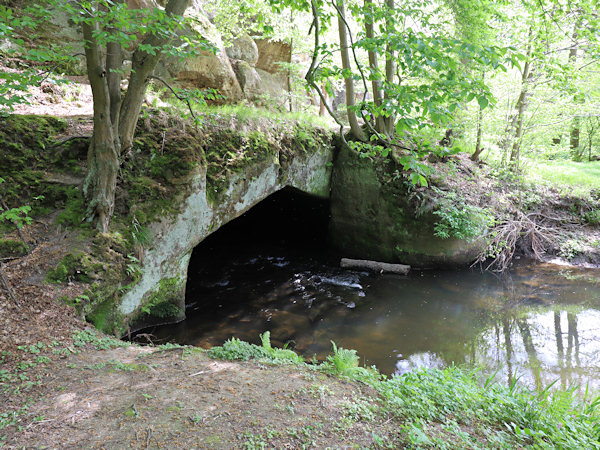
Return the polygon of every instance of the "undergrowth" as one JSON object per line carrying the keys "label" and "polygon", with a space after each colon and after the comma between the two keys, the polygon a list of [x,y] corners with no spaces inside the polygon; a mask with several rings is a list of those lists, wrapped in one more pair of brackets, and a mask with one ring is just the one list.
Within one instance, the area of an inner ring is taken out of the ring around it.
{"label": "undergrowth", "polygon": [[209,355],[214,358],[229,360],[239,360],[246,361],[252,359],[267,361],[274,363],[287,363],[304,364],[303,358],[292,350],[276,348],[273,348],[270,343],[270,332],[268,331],[260,335],[262,345],[260,346],[242,341],[236,338],[232,338],[228,340],[221,346],[214,347],[209,350]]}
{"label": "undergrowth", "polygon": [[244,361],[254,359],[265,362],[297,364],[327,373],[332,373],[365,383],[376,390],[378,398],[372,398],[374,420],[397,420],[402,432],[400,446],[414,448],[556,448],[600,448],[600,397],[593,398],[587,390],[582,399],[576,396],[578,385],[565,390],[551,391],[553,383],[541,392],[532,392],[514,382],[510,387],[494,381],[494,375],[482,381],[477,371],[454,367],[443,369],[424,369],[388,378],[378,373],[376,369],[359,367],[359,359],[355,351],[338,347],[333,343],[333,353],[321,364],[309,366],[292,350],[271,348],[268,331],[261,336],[262,346],[252,344],[233,338],[220,347],[213,347],[208,354],[215,358]]}

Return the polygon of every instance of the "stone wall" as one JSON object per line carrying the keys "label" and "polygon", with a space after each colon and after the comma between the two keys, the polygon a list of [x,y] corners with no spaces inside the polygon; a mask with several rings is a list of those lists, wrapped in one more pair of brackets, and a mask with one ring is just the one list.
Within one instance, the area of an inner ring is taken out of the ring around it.
{"label": "stone wall", "polygon": [[[411,203],[409,192],[400,180],[384,182],[380,172],[390,172],[389,168],[374,163],[368,158],[362,158],[347,150],[341,150],[336,160],[332,180],[330,236],[332,243],[350,257],[396,263],[404,263],[420,267],[465,266],[472,262],[485,247],[485,241],[481,239],[471,241],[452,238],[444,239],[435,236],[435,224],[439,218],[433,214],[436,205],[431,205],[428,209],[417,212],[417,206]],[[386,164],[392,164],[390,159]]]}

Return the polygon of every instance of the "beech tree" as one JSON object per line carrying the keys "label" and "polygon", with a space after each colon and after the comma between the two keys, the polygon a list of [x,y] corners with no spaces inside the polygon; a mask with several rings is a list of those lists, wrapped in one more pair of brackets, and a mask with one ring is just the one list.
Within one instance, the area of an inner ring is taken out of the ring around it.
{"label": "beech tree", "polygon": [[[186,57],[212,47],[188,27],[182,32],[188,21],[182,17],[191,0],[166,0],[164,8],[149,0],[146,8],[131,8],[126,0],[79,0],[68,2],[57,0],[40,1],[24,9],[18,18],[7,7],[0,11],[0,37],[6,36],[21,45],[23,41],[15,37],[16,32],[26,33],[28,29],[43,26],[47,23],[48,17],[58,11],[67,14],[70,20],[80,27],[86,63],[86,70],[93,96],[93,132],[88,153],[88,169],[83,188],[88,205],[87,216],[102,231],[107,231],[114,208],[116,185],[121,156],[131,148],[136,127],[147,88],[159,60],[165,55]],[[28,60],[38,59],[46,62],[72,60],[76,55],[66,53],[57,46],[27,50],[22,56]],[[25,71],[26,74],[2,76],[6,80],[1,86],[3,90],[24,91],[28,85],[41,79]],[[125,60],[131,60],[130,68],[126,69]],[[13,102],[20,101],[19,96],[11,97]],[[11,81],[11,77],[19,76],[18,81]],[[11,106],[11,102],[5,101],[4,105]],[[127,87],[123,92],[123,80]]]}
{"label": "beech tree", "polygon": [[[97,220],[97,228],[106,232],[114,207],[115,191],[120,155],[131,148],[138,119],[150,77],[161,57],[166,53],[173,54],[182,49],[171,46],[184,22],[182,16],[191,0],[168,0],[164,9],[157,8],[132,12],[122,0],[105,0],[87,1],[81,0],[71,10],[72,16],[82,29],[88,77],[93,95],[94,119],[94,130],[88,154],[88,171],[84,185],[84,194],[88,202],[88,218]],[[133,48],[129,78],[125,94],[121,95],[121,82],[124,74],[123,65],[123,52],[126,47]],[[183,40],[184,48],[192,43],[188,40]],[[138,39],[139,32],[144,32],[143,37]]]}

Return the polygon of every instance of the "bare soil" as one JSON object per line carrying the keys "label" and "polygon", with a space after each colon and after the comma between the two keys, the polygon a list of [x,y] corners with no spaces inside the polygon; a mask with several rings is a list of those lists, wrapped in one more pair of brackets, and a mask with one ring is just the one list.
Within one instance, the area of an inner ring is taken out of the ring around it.
{"label": "bare soil", "polygon": [[8,435],[7,447],[80,448],[251,448],[265,446],[281,448],[370,447],[373,443],[372,433],[394,440],[396,425],[390,421],[374,423],[351,418],[346,404],[357,399],[366,398],[367,388],[307,370],[288,366],[268,367],[253,363],[215,361],[198,352],[181,349],[162,351],[133,346],[101,351],[87,351],[49,365],[40,400],[32,406],[22,420],[23,431]]}

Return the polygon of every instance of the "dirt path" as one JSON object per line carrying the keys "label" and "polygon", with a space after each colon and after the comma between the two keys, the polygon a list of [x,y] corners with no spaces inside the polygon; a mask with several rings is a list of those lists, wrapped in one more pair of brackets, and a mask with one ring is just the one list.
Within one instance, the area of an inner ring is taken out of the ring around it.
{"label": "dirt path", "polygon": [[85,345],[82,352],[54,360],[44,366],[43,384],[34,392],[36,399],[18,418],[18,422],[8,428],[4,443],[7,448],[31,447],[38,448],[264,448],[264,446],[282,448],[371,447],[377,438],[394,441],[398,425],[388,421],[372,421],[370,408],[376,408],[371,391],[367,387],[296,366],[267,366],[254,362],[235,362],[212,360],[202,351],[190,348],[178,348],[162,350],[131,346],[101,350],[92,348],[106,345],[97,340]]}

